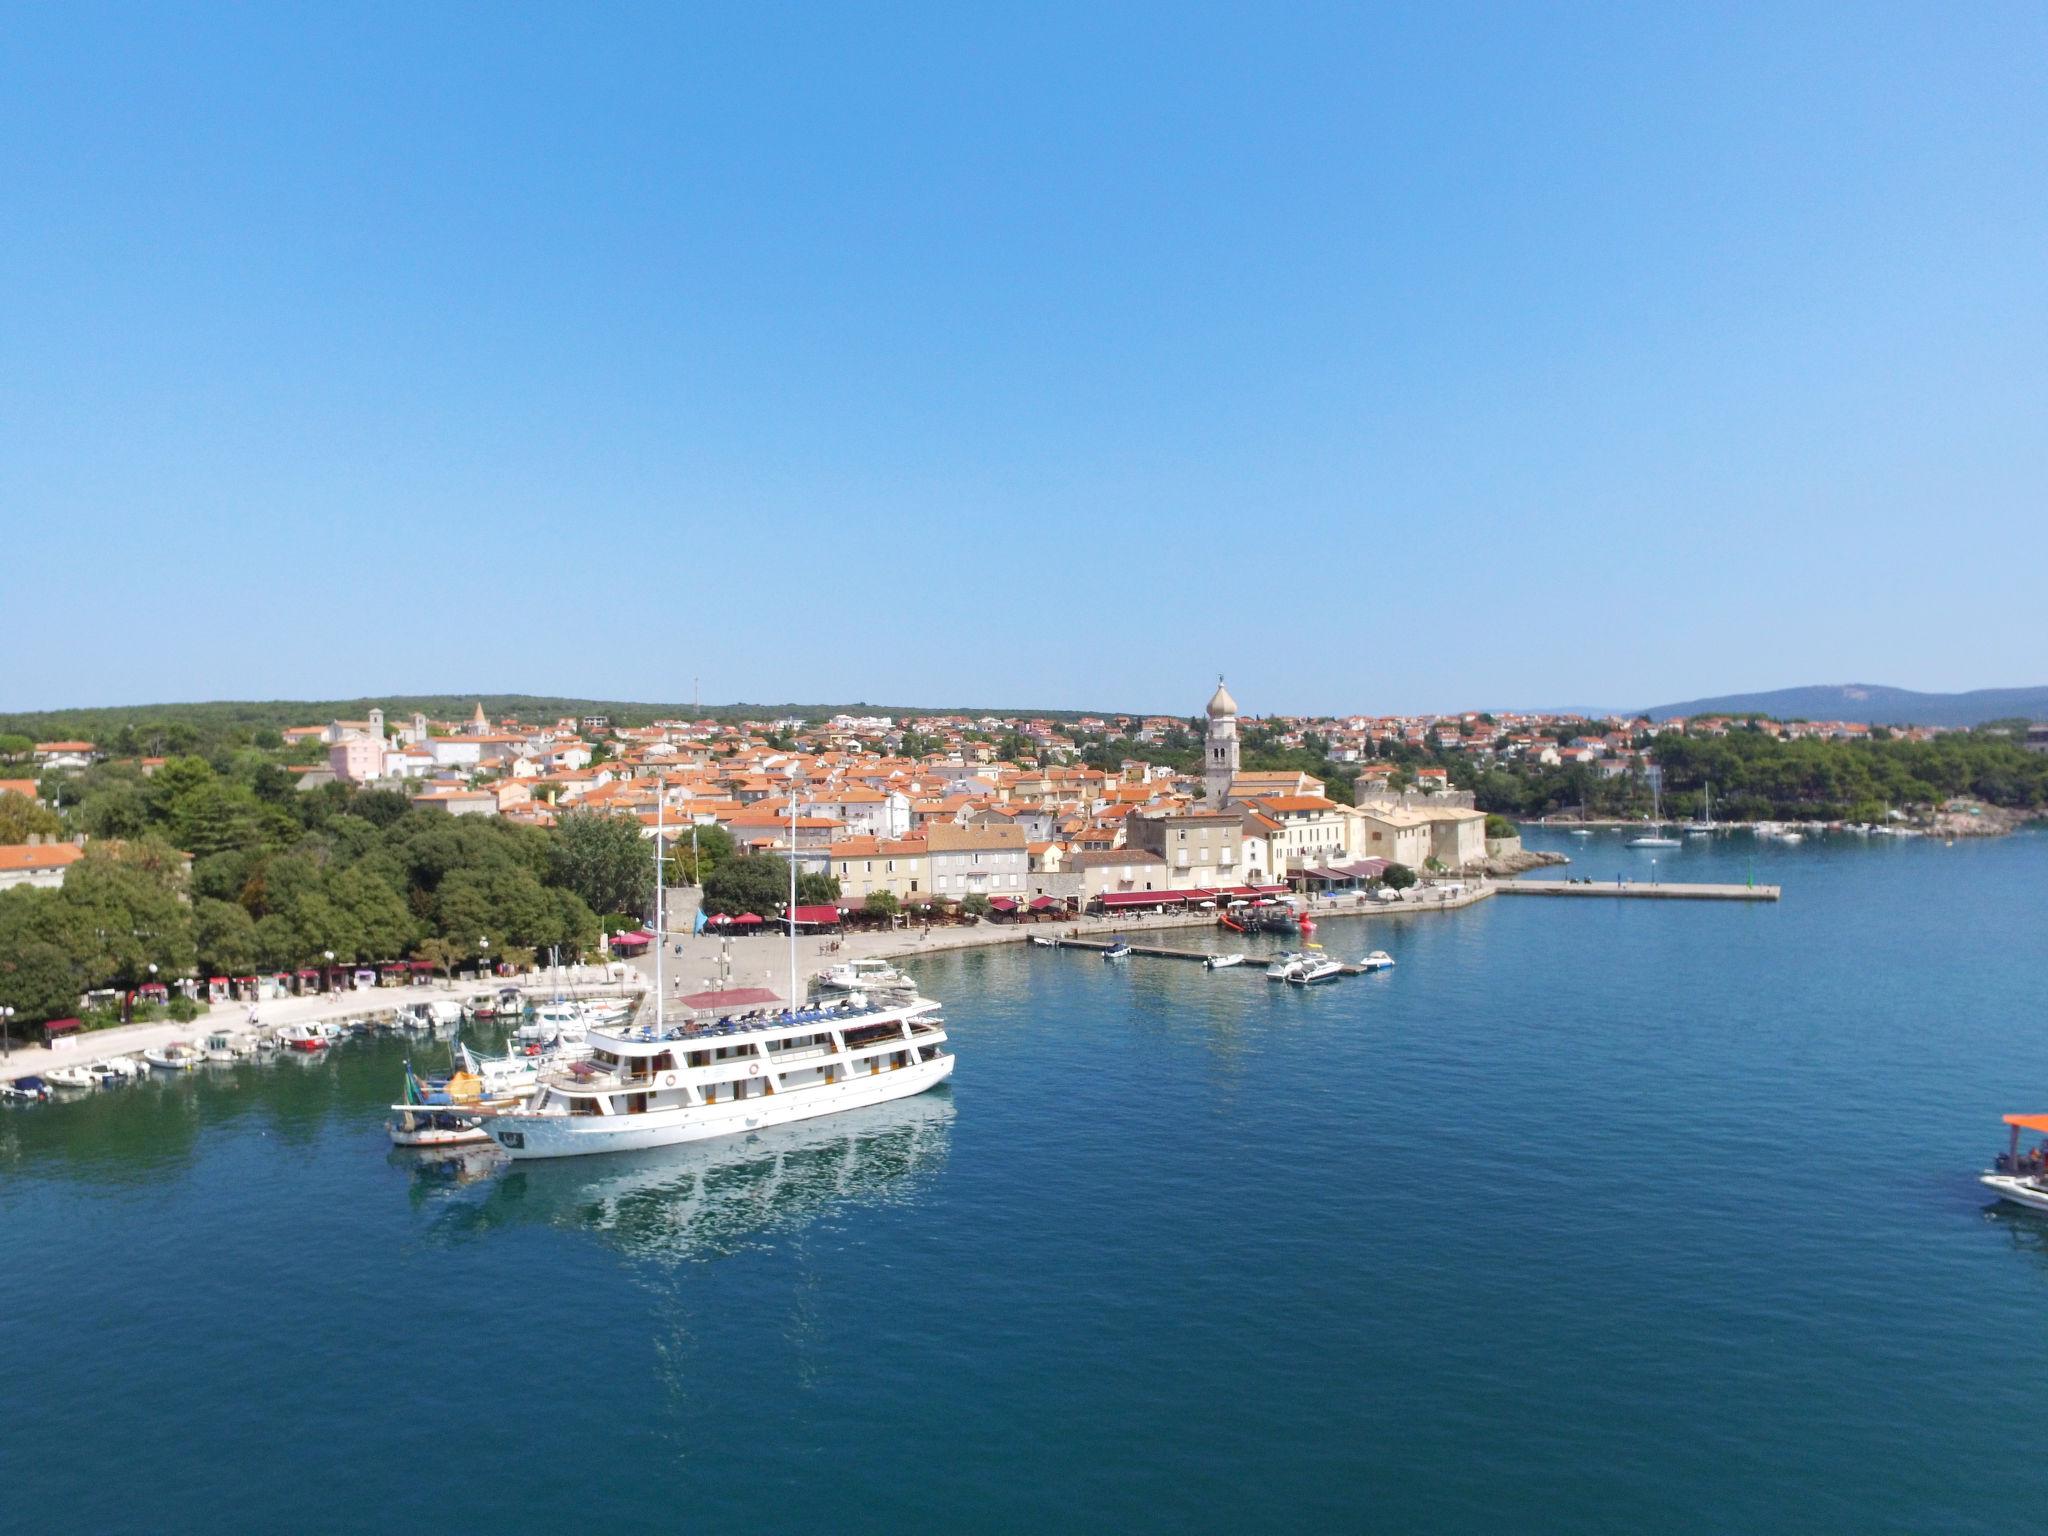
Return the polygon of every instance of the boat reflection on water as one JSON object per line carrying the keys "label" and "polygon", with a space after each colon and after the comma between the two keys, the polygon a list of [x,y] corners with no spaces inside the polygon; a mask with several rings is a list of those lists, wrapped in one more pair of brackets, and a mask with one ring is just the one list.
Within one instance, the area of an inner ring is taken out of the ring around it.
{"label": "boat reflection on water", "polygon": [[955,1106],[944,1088],[915,1097],[737,1137],[641,1152],[513,1164],[491,1147],[462,1149],[415,1164],[415,1202],[448,1201],[431,1230],[437,1240],[467,1242],[503,1227],[538,1223],[595,1233],[633,1257],[671,1262],[715,1258],[741,1250],[761,1238],[807,1223],[832,1208],[912,1200],[947,1157]]}

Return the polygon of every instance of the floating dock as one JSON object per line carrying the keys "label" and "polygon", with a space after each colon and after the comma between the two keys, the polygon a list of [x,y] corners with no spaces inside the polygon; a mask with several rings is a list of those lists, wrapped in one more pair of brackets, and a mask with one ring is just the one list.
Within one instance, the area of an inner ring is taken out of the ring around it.
{"label": "floating dock", "polygon": [[1557,880],[1506,880],[1495,885],[1495,893],[1561,897],[1589,897],[1682,900],[1774,901],[1780,900],[1781,888],[1776,885],[1721,884],[1682,882],[1576,882]]}
{"label": "floating dock", "polygon": [[[1205,962],[1219,952],[1134,943],[1129,943],[1131,955],[1200,962]],[[1113,941],[1067,937],[1057,937],[1051,947],[1088,950],[1100,953],[1111,949]],[[1263,977],[1270,956],[1247,957],[1240,965],[1224,969]],[[1369,974],[1367,968],[1358,964],[1339,961],[1345,975]]]}

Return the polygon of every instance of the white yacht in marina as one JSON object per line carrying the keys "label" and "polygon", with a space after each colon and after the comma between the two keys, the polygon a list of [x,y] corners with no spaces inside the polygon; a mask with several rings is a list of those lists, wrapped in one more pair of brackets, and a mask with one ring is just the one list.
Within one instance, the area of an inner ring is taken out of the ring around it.
{"label": "white yacht in marina", "polygon": [[683,998],[689,1023],[590,1031],[586,1038],[588,1059],[549,1069],[527,1105],[482,1117],[481,1126],[515,1160],[658,1147],[735,1134],[905,1097],[934,1086],[950,1075],[954,1064],[936,1002],[922,998],[887,1005],[846,1003],[791,1011],[767,1008],[781,999],[763,989],[734,989]]}
{"label": "white yacht in marina", "polygon": [[[955,1066],[937,1004],[914,993],[872,1000],[860,993],[799,1007],[796,927],[789,935],[789,1008],[768,989],[720,987],[678,999],[684,1022],[669,1023],[662,968],[666,942],[663,788],[657,794],[654,1022],[592,1025],[584,1035],[585,1058],[543,1070],[539,1087],[525,1104],[479,1117],[478,1126],[515,1160],[664,1147],[737,1134],[908,1097],[946,1080]],[[789,910],[796,909],[796,865],[790,862]],[[791,795],[792,845],[797,796]]]}
{"label": "white yacht in marina", "polygon": [[1293,980],[1307,966],[1308,957],[1302,953],[1289,951],[1274,957],[1267,967],[1265,973],[1267,979],[1279,981]]}

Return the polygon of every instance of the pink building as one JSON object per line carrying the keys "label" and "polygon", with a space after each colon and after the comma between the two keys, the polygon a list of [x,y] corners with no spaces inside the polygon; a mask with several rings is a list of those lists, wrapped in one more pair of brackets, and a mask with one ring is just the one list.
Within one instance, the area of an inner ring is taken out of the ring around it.
{"label": "pink building", "polygon": [[336,778],[353,783],[365,783],[380,778],[383,770],[384,745],[381,740],[365,736],[352,736],[329,747],[329,766]]}

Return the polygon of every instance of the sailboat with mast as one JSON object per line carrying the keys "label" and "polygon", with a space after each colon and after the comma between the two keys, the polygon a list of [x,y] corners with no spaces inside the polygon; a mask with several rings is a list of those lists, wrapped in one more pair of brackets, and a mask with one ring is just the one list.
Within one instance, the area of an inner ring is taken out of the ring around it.
{"label": "sailboat with mast", "polygon": [[1711,795],[1711,782],[1703,784],[1701,816],[1687,825],[1686,831],[1689,836],[1710,836],[1719,830],[1713,819]]}
{"label": "sailboat with mast", "polygon": [[935,1086],[951,1075],[955,1061],[936,1002],[916,994],[873,1001],[857,991],[834,1003],[800,1003],[796,934],[796,783],[792,766],[789,915],[789,996],[786,1007],[769,989],[720,987],[676,1000],[681,1020],[671,1018],[663,991],[663,953],[667,944],[663,855],[665,821],[658,801],[656,986],[651,1023],[589,1029],[586,1058],[549,1070],[529,1103],[481,1118],[482,1129],[513,1159],[531,1159],[666,1146],[737,1134],[903,1098]]}
{"label": "sailboat with mast", "polygon": [[1681,841],[1664,833],[1661,812],[1661,802],[1657,779],[1653,775],[1650,780],[1653,799],[1652,819],[1649,831],[1629,840],[1628,846],[1640,848],[1673,848],[1682,846]]}

